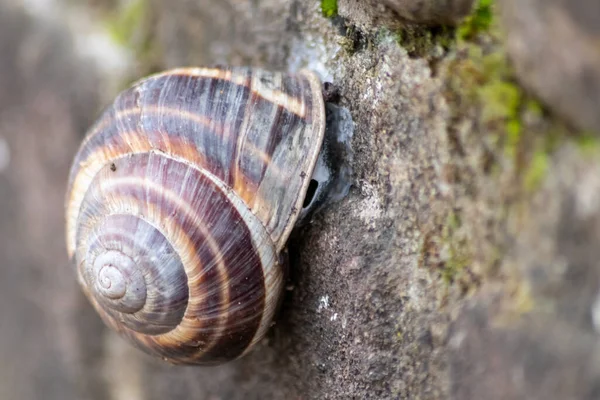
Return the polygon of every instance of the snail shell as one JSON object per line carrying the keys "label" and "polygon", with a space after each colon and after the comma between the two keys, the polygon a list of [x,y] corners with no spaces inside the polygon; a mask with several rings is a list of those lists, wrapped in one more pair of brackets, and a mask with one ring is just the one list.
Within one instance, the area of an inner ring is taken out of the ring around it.
{"label": "snail shell", "polygon": [[87,133],[72,166],[66,200],[66,234],[68,254],[76,266],[78,279],[85,294],[107,325],[148,353],[178,364],[214,364],[229,361],[244,354],[263,337],[270,325],[280,299],[284,280],[285,261],[281,253],[302,208],[308,185],[322,145],[325,127],[324,103],[319,78],[307,71],[291,74],[244,68],[213,69],[187,68],[172,70],[143,79],[119,95]]}

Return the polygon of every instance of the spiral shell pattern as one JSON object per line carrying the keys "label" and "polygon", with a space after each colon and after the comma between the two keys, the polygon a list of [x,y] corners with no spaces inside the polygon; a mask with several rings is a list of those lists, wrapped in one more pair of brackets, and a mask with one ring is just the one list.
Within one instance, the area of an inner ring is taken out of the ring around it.
{"label": "spiral shell pattern", "polygon": [[106,323],[143,350],[173,363],[192,364],[212,364],[224,362],[241,356],[263,337],[271,323],[282,291],[284,271],[280,255],[300,210],[324,135],[324,107],[319,80],[312,73],[286,74],[246,68],[216,69],[189,68],[172,70],[146,78],[120,94],[89,131],[77,154],[71,171],[66,202],[67,250],[77,268],[78,279],[86,295]]}

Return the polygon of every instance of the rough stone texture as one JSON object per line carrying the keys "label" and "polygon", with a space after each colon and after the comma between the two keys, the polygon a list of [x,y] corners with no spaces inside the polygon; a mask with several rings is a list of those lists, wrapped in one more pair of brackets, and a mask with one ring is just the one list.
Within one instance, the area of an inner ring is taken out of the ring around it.
{"label": "rough stone texture", "polygon": [[385,24],[389,26],[401,26],[402,22],[408,22],[431,25],[447,24],[452,25],[457,24],[471,12],[474,0],[386,0],[382,1],[374,0],[339,0],[338,7],[340,15],[351,19],[353,24],[360,25],[363,29],[368,29],[378,25]]}
{"label": "rough stone texture", "polygon": [[453,386],[452,399],[557,399],[597,399],[600,394],[598,379],[600,375],[597,338],[595,332],[584,332],[572,327],[569,323],[541,318],[526,318],[519,322],[499,323],[489,320],[489,309],[483,298],[476,298],[456,322],[456,329],[450,341],[450,346],[455,353],[451,365]]}
{"label": "rough stone texture", "polygon": [[598,267],[600,231],[600,164],[597,153],[582,157],[581,152],[567,144],[554,154],[553,172],[538,193],[531,198],[524,211],[511,217],[509,228],[518,239],[505,259],[505,269],[519,276],[521,289],[528,292],[508,301],[505,293],[483,291],[467,304],[454,324],[450,336],[451,368],[454,398],[525,399],[596,399],[600,394],[600,361],[598,352],[600,325],[600,271]]}
{"label": "rough stone texture", "polygon": [[433,0],[423,1],[401,0],[385,0],[384,2],[400,16],[410,21],[420,23],[455,24],[459,22],[470,13],[474,0]]}
{"label": "rough stone texture", "polygon": [[[419,31],[426,40],[423,52],[412,52],[398,44],[398,15],[369,2],[339,1],[340,18],[322,18],[318,0],[141,1],[145,14],[124,22],[137,27],[125,43],[135,54],[120,54],[125,61],[135,59],[129,77],[176,65],[213,64],[257,65],[292,70],[308,67],[340,87],[340,104],[350,109],[354,120],[354,185],[346,199],[318,215],[290,239],[291,275],[280,317],[266,339],[245,358],[214,368],[172,367],[143,355],[106,330],[78,290],[64,251],[62,203],[69,164],[81,136],[107,99],[107,89],[123,85],[121,68],[108,43],[111,35],[88,32],[91,26],[115,28],[115,15],[128,15],[127,2],[57,3],[41,11],[33,6],[53,3],[0,0],[0,317],[0,355],[8,367],[0,369],[0,398],[14,399],[351,399],[594,399],[598,397],[600,309],[598,254],[600,233],[600,145],[593,138],[574,135],[555,114],[542,108],[516,84],[503,58],[503,43],[486,28],[459,27],[461,38],[442,43],[430,30]],[[553,84],[561,84],[557,76],[532,71]],[[107,52],[104,57],[90,56],[92,50]],[[555,54],[542,53],[549,65]]]}
{"label": "rough stone texture", "polygon": [[562,115],[578,128],[600,132],[600,45],[600,2],[583,0],[564,1],[560,0],[502,0],[503,17],[507,28],[507,48],[513,60],[516,71],[523,85],[534,91],[556,112]]}

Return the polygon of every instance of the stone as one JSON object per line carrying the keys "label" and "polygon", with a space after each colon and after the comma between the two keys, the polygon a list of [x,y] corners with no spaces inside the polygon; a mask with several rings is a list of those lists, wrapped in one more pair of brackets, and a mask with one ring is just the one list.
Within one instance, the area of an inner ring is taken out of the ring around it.
{"label": "stone", "polygon": [[567,1],[555,0],[503,0],[499,2],[502,11],[502,17],[507,37],[506,46],[521,84],[538,96],[556,113],[562,116],[579,129],[593,131],[600,134],[600,45],[600,3],[596,1],[580,0]]}

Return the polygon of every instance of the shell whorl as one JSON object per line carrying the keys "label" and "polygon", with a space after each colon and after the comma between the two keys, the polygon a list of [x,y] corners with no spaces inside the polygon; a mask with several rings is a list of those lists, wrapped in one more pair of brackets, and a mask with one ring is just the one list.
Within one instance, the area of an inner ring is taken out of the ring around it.
{"label": "shell whorl", "polygon": [[297,217],[323,139],[324,125],[324,108],[318,79],[308,72],[292,75],[242,68],[224,69],[175,69],[144,79],[122,93],[90,130],[77,155],[71,171],[67,201],[67,248],[76,265],[80,282],[86,294],[105,322],[144,350],[175,363],[212,364],[240,357],[262,337],[271,323],[283,286],[283,267],[279,263],[279,254]]}

